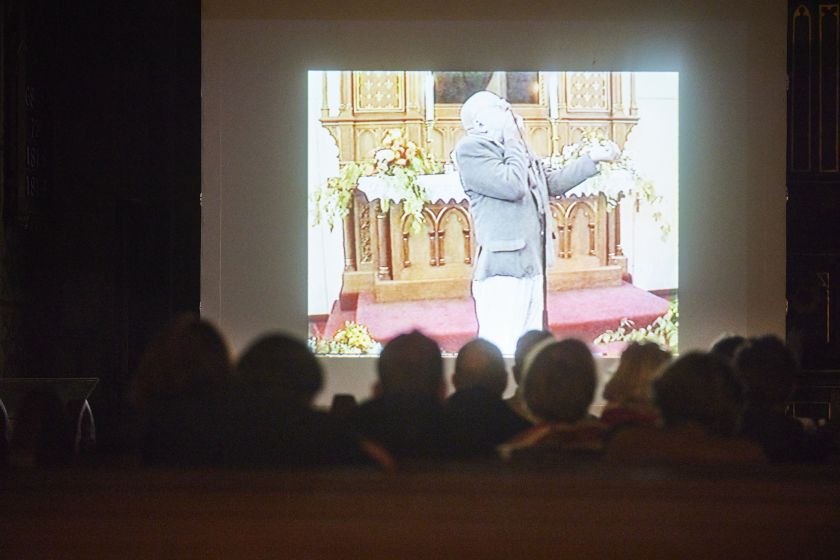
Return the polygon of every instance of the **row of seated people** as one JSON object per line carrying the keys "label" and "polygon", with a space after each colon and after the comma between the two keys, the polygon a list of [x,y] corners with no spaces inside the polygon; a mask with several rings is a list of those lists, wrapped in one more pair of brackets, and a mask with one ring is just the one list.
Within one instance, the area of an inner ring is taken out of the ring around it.
{"label": "row of seated people", "polygon": [[377,364],[378,381],[369,400],[356,407],[334,407],[332,415],[314,410],[311,404],[324,383],[320,365],[304,343],[283,335],[268,335],[258,340],[232,365],[224,339],[210,323],[184,316],[155,339],[145,354],[134,385],[134,398],[144,420],[141,443],[143,457],[150,464],[183,465],[296,466],[355,464],[387,468],[416,459],[458,459],[489,457],[514,461],[541,458],[586,458],[618,463],[710,464],[714,465],[828,461],[834,454],[837,440],[834,426],[810,427],[784,413],[795,382],[796,364],[784,343],[774,337],[728,338],[708,352],[689,352],[676,359],[653,343],[629,344],[603,393],[608,403],[599,419],[589,414],[597,386],[596,366],[588,346],[576,339],[556,340],[549,332],[527,332],[519,341],[512,370],[518,387],[512,399],[502,400],[508,377],[503,357],[494,345],[478,338],[464,346],[457,356],[453,378],[455,392],[447,398],[440,350],[435,342],[417,331],[398,336],[383,348]]}

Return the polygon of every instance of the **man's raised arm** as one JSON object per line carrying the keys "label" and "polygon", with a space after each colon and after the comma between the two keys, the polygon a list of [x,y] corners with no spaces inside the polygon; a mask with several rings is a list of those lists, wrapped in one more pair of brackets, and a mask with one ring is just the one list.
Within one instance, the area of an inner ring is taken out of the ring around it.
{"label": "man's raised arm", "polygon": [[587,155],[585,155],[559,169],[553,170],[547,172],[548,185],[549,193],[553,196],[559,196],[564,194],[584,181],[597,173],[597,164]]}
{"label": "man's raised arm", "polygon": [[464,188],[485,196],[504,200],[515,201],[519,200],[527,194],[528,184],[528,161],[524,146],[519,142],[507,142],[503,145],[495,144],[490,140],[473,136],[467,136],[460,142],[456,151],[456,159]]}
{"label": "man's raised arm", "polygon": [[603,161],[612,161],[619,157],[620,151],[615,143],[609,142],[605,145],[594,146],[587,154],[559,169],[547,172],[548,186],[551,196],[558,196],[562,195],[598,172],[597,163]]}

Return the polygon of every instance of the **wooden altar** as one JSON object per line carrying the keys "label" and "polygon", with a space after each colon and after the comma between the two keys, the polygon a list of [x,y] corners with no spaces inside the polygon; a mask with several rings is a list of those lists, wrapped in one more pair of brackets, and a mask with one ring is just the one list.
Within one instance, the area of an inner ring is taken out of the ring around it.
{"label": "wooden altar", "polygon": [[[371,200],[357,189],[349,215],[344,219],[344,268],[341,306],[351,306],[354,294],[373,293],[378,301],[390,301],[468,297],[476,248],[469,208],[462,191],[452,198],[433,200],[423,210],[424,223],[420,231],[413,231],[399,204],[390,204],[386,212],[378,199]],[[402,128],[408,138],[424,146],[438,161],[447,162],[455,145],[464,133],[459,119],[460,103],[433,103],[434,111],[430,111],[429,72],[342,72],[340,79],[341,103],[335,116],[326,102],[328,85],[325,74],[321,122],[338,144],[340,163],[369,159],[388,129]],[[514,110],[525,118],[526,139],[533,152],[542,157],[558,153],[562,146],[576,142],[586,133],[597,128],[622,147],[638,118],[635,103],[634,79],[632,73],[586,72],[534,73],[535,103],[514,103]],[[608,206],[605,195],[559,197],[551,200],[555,261],[548,271],[549,290],[620,285],[628,268],[622,251],[619,206]]]}

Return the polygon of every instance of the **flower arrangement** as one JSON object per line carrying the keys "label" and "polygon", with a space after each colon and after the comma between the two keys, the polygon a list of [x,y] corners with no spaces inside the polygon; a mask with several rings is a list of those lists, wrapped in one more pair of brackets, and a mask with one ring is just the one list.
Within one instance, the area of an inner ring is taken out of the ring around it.
{"label": "flower arrangement", "polygon": [[331,339],[316,337],[310,337],[309,342],[310,349],[315,353],[324,354],[378,354],[382,346],[373,338],[368,329],[364,325],[351,321],[346,321],[343,327],[336,332]]}
{"label": "flower arrangement", "polygon": [[[382,145],[374,151],[372,161],[346,163],[341,169],[338,177],[331,177],[325,185],[315,193],[315,225],[325,218],[330,228],[346,216],[351,206],[353,194],[362,175],[376,175],[388,182],[390,187],[399,194],[404,213],[411,216],[411,228],[419,232],[423,222],[422,212],[425,203],[429,201],[427,193],[417,180],[418,175],[440,173],[443,168],[427,152],[406,137],[403,129],[392,129],[387,131],[382,141]],[[380,201],[383,211],[388,211],[389,200],[383,199]]]}
{"label": "flower arrangement", "polygon": [[672,352],[676,352],[678,348],[678,331],[679,321],[678,302],[675,298],[671,303],[667,312],[646,327],[636,328],[632,320],[626,318],[621,320],[619,327],[615,330],[608,330],[593,340],[594,344],[603,344],[615,342],[634,342],[651,341],[656,343]]}
{"label": "flower arrangement", "polygon": [[[631,153],[624,149],[618,159],[610,162],[601,162],[597,164],[599,173],[587,181],[589,187],[587,191],[593,194],[605,194],[609,208],[616,206],[624,195],[635,195],[640,200],[652,205],[659,204],[663,199],[656,191],[653,182],[643,176],[636,170]],[[607,144],[609,140],[601,129],[593,129],[584,133],[579,143],[564,146],[560,154],[549,158],[548,164],[552,167],[563,167],[585,154],[594,146]],[[667,238],[671,230],[670,224],[664,222],[661,211],[656,210],[652,215],[655,221],[659,223],[663,241]]]}
{"label": "flower arrangement", "polygon": [[402,129],[392,129],[387,131],[383,139],[381,148],[375,150],[373,157],[376,171],[380,173],[391,174],[398,169],[414,168],[417,172],[425,172],[423,165],[426,155],[413,141],[407,140]]}
{"label": "flower arrangement", "polygon": [[[423,222],[422,212],[425,203],[429,201],[427,193],[417,180],[419,175],[426,174],[440,173],[443,169],[428,153],[406,138],[402,129],[391,129],[385,135],[382,142],[382,147],[376,150],[373,157],[375,173],[386,181],[399,193],[404,213],[410,216],[412,229],[416,232],[421,229]],[[387,210],[388,202],[385,198],[381,202],[383,210]]]}

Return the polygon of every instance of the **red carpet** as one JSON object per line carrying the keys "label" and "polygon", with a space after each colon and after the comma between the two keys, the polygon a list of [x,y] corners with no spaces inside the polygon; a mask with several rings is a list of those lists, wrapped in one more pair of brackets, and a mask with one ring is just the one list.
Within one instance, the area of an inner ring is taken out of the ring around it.
{"label": "red carpet", "polygon": [[[339,311],[337,306],[327,322],[326,335],[330,336],[348,320],[354,320],[368,327],[374,338],[383,343],[404,332],[417,329],[436,339],[445,352],[454,352],[477,334],[477,325],[472,298],[399,302],[377,303],[372,294],[363,294],[359,296],[355,317],[353,311]],[[647,325],[667,311],[669,301],[626,283],[618,287],[599,288],[550,292],[549,297],[549,319],[551,329],[559,338],[573,336],[589,342],[607,330],[617,328],[622,318],[629,318],[639,327]]]}

